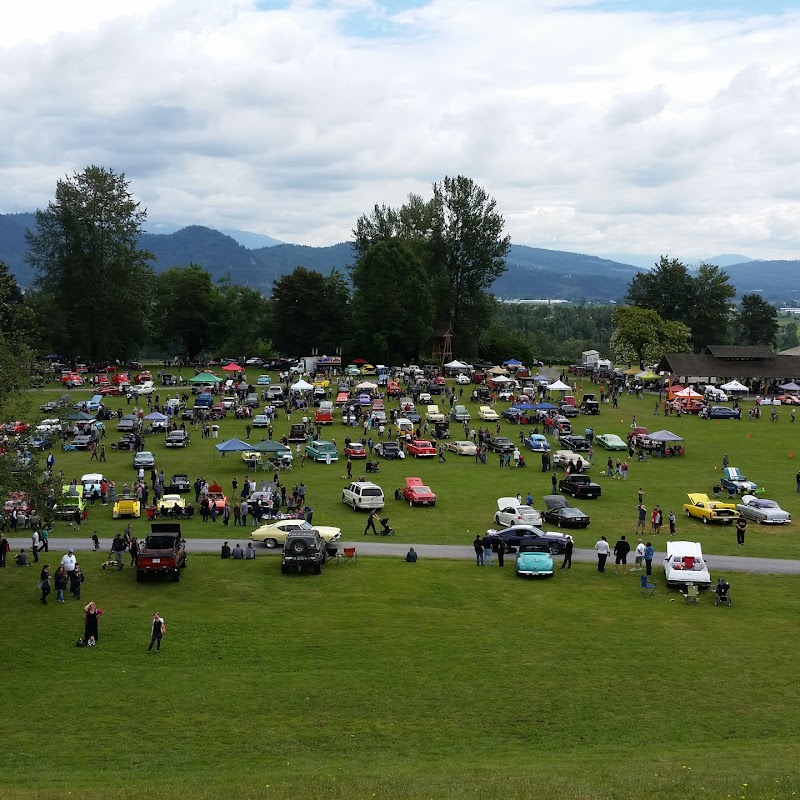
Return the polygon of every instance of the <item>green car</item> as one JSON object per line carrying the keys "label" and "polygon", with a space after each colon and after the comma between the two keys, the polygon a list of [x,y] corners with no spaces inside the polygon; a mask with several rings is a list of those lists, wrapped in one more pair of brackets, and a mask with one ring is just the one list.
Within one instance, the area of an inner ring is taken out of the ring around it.
{"label": "green car", "polygon": [[628,446],[626,442],[616,434],[610,434],[601,434],[595,437],[595,441],[603,448],[609,450],[617,450],[621,451],[628,450]]}
{"label": "green car", "polygon": [[547,546],[538,542],[533,537],[523,537],[520,541],[516,561],[516,572],[518,576],[537,577],[552,577],[554,573],[553,559]]}
{"label": "green car", "polygon": [[313,440],[307,443],[305,450],[306,455],[313,461],[317,461],[334,462],[338,460],[338,455],[335,444],[333,442],[322,440]]}

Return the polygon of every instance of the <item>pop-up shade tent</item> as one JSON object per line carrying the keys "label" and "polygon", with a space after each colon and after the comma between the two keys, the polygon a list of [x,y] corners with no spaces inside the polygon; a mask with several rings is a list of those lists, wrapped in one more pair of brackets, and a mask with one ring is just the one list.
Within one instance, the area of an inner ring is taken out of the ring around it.
{"label": "pop-up shade tent", "polygon": [[662,430],[647,435],[647,438],[652,441],[661,442],[668,442],[683,441],[683,438],[667,430]]}
{"label": "pop-up shade tent", "polygon": [[254,449],[253,443],[243,441],[237,438],[233,438],[233,439],[225,441],[219,444],[215,445],[217,451],[225,453],[226,452],[249,451]]}

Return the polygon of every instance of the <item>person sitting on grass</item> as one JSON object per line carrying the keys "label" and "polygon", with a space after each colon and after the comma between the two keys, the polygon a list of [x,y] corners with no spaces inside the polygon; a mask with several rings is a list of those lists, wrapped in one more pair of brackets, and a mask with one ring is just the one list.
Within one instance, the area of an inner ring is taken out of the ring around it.
{"label": "person sitting on grass", "polygon": [[417,552],[411,547],[405,557],[405,561],[409,563],[416,563],[418,556]]}

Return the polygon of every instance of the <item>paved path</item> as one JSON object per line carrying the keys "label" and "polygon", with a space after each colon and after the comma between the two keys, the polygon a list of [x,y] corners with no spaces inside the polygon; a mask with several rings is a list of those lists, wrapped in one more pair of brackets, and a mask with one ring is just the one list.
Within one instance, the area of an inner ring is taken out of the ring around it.
{"label": "paved path", "polygon": [[[434,558],[458,560],[473,560],[475,556],[471,545],[407,544],[372,537],[350,542],[339,542],[340,547],[355,546],[360,554],[389,557],[404,557],[410,547],[414,547],[420,558]],[[743,556],[727,556],[706,554],[705,558],[711,571],[720,570],[772,574],[800,575],[800,561],[769,558],[754,558]],[[62,538],[50,537],[50,550],[60,556],[71,547],[77,552],[87,552],[93,549],[89,538]],[[219,553],[222,540],[193,538],[187,541],[187,548],[190,553]],[[578,562],[596,563],[596,551],[587,549],[574,549],[573,561]],[[9,539],[11,546],[10,558],[22,547],[30,554],[30,537]],[[281,550],[269,550],[257,544],[258,554],[278,556]],[[107,553],[110,546],[110,540],[101,540],[101,552]],[[237,539],[232,535],[228,542],[245,544],[247,536]],[[654,560],[659,566],[666,554],[657,552]],[[40,561],[45,555],[40,554]],[[633,555],[628,558],[633,562]]]}

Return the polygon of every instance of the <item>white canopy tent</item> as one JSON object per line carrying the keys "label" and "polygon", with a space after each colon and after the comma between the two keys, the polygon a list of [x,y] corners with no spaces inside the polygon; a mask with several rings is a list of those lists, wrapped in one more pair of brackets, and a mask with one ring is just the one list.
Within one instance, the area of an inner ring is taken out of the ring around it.
{"label": "white canopy tent", "polygon": [[456,360],[454,360],[445,364],[444,363],[444,368],[449,370],[456,371],[461,371],[470,369],[469,365],[463,362]]}
{"label": "white canopy tent", "polygon": [[571,391],[572,387],[559,380],[555,382],[547,385],[547,389],[553,391]]}
{"label": "white canopy tent", "polygon": [[[748,392],[748,387],[736,380],[733,380],[719,387],[724,391],[729,392]],[[796,388],[800,390],[800,385]]]}
{"label": "white canopy tent", "polygon": [[300,379],[295,383],[291,385],[290,389],[291,391],[300,392],[310,391],[314,389],[313,385],[302,379]]}
{"label": "white canopy tent", "polygon": [[680,391],[675,394],[675,398],[690,399],[697,399],[702,398],[702,395],[694,390],[691,386],[687,386],[687,387]]}
{"label": "white canopy tent", "polygon": [[357,391],[358,390],[372,391],[378,388],[377,384],[367,381],[360,383],[356,386]]}
{"label": "white canopy tent", "polygon": [[781,384],[779,388],[786,391],[795,392],[800,391],[800,385],[794,382],[790,382],[782,385]]}

